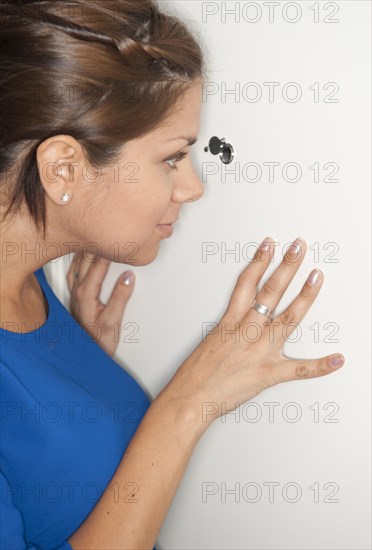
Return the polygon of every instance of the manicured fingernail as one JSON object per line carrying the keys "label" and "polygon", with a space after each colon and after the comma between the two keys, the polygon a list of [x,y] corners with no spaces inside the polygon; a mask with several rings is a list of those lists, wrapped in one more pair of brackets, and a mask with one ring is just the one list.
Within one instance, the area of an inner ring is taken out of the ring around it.
{"label": "manicured fingernail", "polygon": [[302,245],[302,240],[299,236],[291,245],[288,250],[288,252],[290,252],[297,255],[300,250]]}
{"label": "manicured fingernail", "polygon": [[259,246],[259,249],[266,252],[270,250],[270,246],[271,242],[267,242],[267,239],[270,239],[270,237],[266,237],[261,243]]}
{"label": "manicured fingernail", "polygon": [[121,280],[121,281],[124,285],[129,286],[134,280],[134,273],[130,271],[122,275]]}
{"label": "manicured fingernail", "polygon": [[320,279],[320,275],[321,273],[319,270],[315,269],[310,273],[310,274],[306,282],[311,286],[315,286],[319,283]]}
{"label": "manicured fingernail", "polygon": [[331,357],[329,360],[329,365],[333,367],[340,366],[344,363],[344,359],[342,355],[338,355]]}

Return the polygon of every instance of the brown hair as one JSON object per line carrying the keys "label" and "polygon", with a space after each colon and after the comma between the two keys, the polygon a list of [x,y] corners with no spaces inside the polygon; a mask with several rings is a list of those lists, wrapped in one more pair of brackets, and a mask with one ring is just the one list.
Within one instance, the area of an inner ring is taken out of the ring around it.
{"label": "brown hair", "polygon": [[0,181],[12,174],[15,182],[11,189],[1,184],[1,195],[7,193],[9,205],[3,219],[12,211],[17,212],[24,200],[38,231],[42,226],[45,239],[46,215],[44,192],[40,179],[36,159],[37,146],[51,136],[61,134],[70,135],[80,142],[90,164],[102,167],[116,161],[125,142],[138,137],[154,129],[162,122],[181,94],[186,91],[194,79],[205,76],[202,49],[189,28],[174,15],[163,13],[155,0],[14,0],[0,4],[1,29],[0,34]]}

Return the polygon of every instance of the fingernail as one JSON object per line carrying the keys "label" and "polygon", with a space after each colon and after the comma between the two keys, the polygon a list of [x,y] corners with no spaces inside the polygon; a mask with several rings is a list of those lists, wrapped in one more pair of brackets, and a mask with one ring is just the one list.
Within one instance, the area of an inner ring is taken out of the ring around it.
{"label": "fingernail", "polygon": [[290,252],[297,255],[300,250],[302,245],[302,241],[300,237],[298,237],[291,245],[288,250],[288,252]]}
{"label": "fingernail", "polygon": [[121,278],[121,281],[124,285],[129,286],[134,280],[134,273],[131,271],[124,273]]}
{"label": "fingernail", "polygon": [[314,269],[310,274],[306,282],[311,286],[315,286],[319,283],[320,279],[320,271],[316,269]]}
{"label": "fingernail", "polygon": [[270,239],[270,237],[266,237],[261,243],[259,246],[259,249],[266,252],[270,250],[270,246],[271,242],[267,242],[268,239]]}
{"label": "fingernail", "polygon": [[340,366],[344,363],[344,359],[342,355],[335,355],[329,359],[329,365],[333,367]]}

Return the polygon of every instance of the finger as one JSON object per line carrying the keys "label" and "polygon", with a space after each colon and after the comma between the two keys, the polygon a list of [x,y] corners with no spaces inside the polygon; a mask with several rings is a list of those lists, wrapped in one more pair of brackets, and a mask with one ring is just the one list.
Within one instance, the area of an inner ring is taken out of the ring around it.
{"label": "finger", "polygon": [[[285,359],[276,364],[275,363],[270,366],[268,374],[270,379],[270,385],[274,385],[279,383],[297,380],[307,379],[319,377],[327,375],[342,367],[346,359],[340,354],[334,354],[317,359],[309,360],[301,360]],[[342,362],[335,365],[331,364],[331,360],[341,357]]]}
{"label": "finger", "polygon": [[72,295],[76,289],[77,285],[84,277],[89,269],[91,265],[95,260],[96,256],[90,253],[84,253],[84,256],[81,251],[75,253],[70,267],[67,274],[67,280],[69,289]]}
{"label": "finger", "polygon": [[[127,271],[119,278],[104,309],[100,315],[98,321],[102,327],[109,327],[116,323],[120,323],[124,314],[126,305],[133,291],[134,287],[135,276],[132,271]],[[123,282],[127,279],[127,283]]]}
{"label": "finger", "polygon": [[85,253],[81,255],[80,261],[78,267],[78,279],[80,283],[85,277],[88,272],[92,266],[96,264],[102,259],[105,261],[108,261],[95,254],[91,253],[83,252]]}
{"label": "finger", "polygon": [[[255,298],[257,302],[273,310],[275,310],[283,295],[299,268],[305,256],[307,247],[305,241],[299,237],[292,244],[287,250],[284,256],[283,260],[279,266],[263,285]],[[249,314],[249,319],[261,324],[268,322],[269,317],[253,309],[251,309],[246,313]]]}
{"label": "finger", "polygon": [[279,315],[275,317],[274,322],[279,324],[278,328],[274,328],[282,337],[280,344],[282,347],[283,342],[294,332],[309,310],[317,297],[324,281],[324,275],[318,268],[311,271],[300,293],[288,307]]}
{"label": "finger", "polygon": [[78,272],[78,268],[80,260],[81,255],[80,252],[75,252],[71,261],[70,266],[66,275],[67,282],[70,293],[72,293],[75,282],[76,282],[75,273]]}
{"label": "finger", "polygon": [[[267,237],[258,247],[252,260],[249,264],[240,274],[224,315],[225,320],[229,319],[236,320],[244,317],[249,309],[256,294],[257,287],[263,275],[273,258],[275,253],[275,242],[271,237]],[[263,248],[267,245],[267,249]]]}
{"label": "finger", "polygon": [[102,289],[102,284],[110,265],[111,261],[104,258],[95,256],[95,260],[91,263],[84,259],[79,266],[79,287],[84,290],[84,294],[88,301],[95,299],[99,300],[99,296]]}

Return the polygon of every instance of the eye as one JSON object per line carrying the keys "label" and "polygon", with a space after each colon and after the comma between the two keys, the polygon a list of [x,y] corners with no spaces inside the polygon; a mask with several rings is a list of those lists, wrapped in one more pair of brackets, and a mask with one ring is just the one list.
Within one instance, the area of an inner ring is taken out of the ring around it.
{"label": "eye", "polygon": [[179,162],[184,159],[187,155],[187,153],[181,152],[180,154],[173,158],[166,161],[169,166],[173,169],[177,169],[176,163]]}

